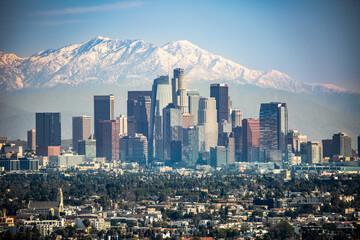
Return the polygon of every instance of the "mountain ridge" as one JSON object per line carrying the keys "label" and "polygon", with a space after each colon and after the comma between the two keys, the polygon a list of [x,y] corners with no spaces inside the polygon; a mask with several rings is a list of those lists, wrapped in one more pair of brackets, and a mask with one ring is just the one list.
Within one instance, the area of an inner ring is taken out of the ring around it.
{"label": "mountain ridge", "polygon": [[4,91],[12,91],[24,88],[34,88],[53,87],[59,85],[67,85],[71,86],[85,84],[99,85],[104,84],[125,84],[133,86],[146,84],[150,84],[156,76],[167,74],[169,70],[178,67],[184,68],[189,81],[229,81],[240,85],[249,84],[264,88],[269,88],[299,93],[303,92],[310,93],[351,93],[347,90],[332,84],[307,83],[299,82],[288,75],[276,70],[265,71],[257,70],[252,70],[232,61],[211,53],[186,40],[173,41],[160,46],[138,39],[134,40],[128,39],[123,40],[106,38],[99,36],[82,43],[69,45],[56,49],[43,50],[29,57],[21,58],[12,53],[8,54],[0,51],[0,89]]}

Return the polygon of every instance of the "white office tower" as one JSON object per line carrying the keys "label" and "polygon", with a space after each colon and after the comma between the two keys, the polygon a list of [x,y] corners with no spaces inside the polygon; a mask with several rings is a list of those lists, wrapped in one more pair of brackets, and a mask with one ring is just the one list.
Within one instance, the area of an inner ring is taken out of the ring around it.
{"label": "white office tower", "polygon": [[234,109],[231,113],[231,117],[232,127],[233,129],[237,127],[241,127],[242,125],[242,111],[238,109]]}
{"label": "white office tower", "polygon": [[188,90],[187,93],[188,97],[189,109],[189,113],[194,116],[194,124],[197,125],[198,123],[198,109],[200,96],[198,91],[196,90]]}
{"label": "white office tower", "polygon": [[174,69],[174,75],[172,81],[172,95],[173,103],[181,108],[182,113],[187,113],[189,112],[189,108],[187,92],[187,84],[184,73],[184,69],[179,68],[175,68],[177,69]]}
{"label": "white office tower", "polygon": [[163,160],[163,110],[168,104],[172,102],[172,91],[168,76],[161,76],[154,80],[152,88],[152,96],[150,118],[150,132],[149,153],[149,157],[153,159]]}
{"label": "white office tower", "polygon": [[204,144],[202,144],[200,151],[203,152],[208,152],[210,151],[210,147],[214,147],[217,146],[218,136],[217,113],[216,106],[216,102],[215,98],[211,97],[208,98],[202,97],[199,99],[198,126],[203,126],[204,136]]}
{"label": "white office tower", "polygon": [[119,131],[120,137],[126,136],[128,132],[127,121],[127,116],[122,114],[118,117],[119,123]]}

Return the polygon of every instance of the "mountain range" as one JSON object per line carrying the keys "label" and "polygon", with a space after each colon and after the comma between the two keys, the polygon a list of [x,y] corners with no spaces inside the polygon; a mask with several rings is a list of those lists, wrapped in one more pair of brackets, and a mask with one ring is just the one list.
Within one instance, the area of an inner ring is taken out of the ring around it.
{"label": "mountain range", "polygon": [[21,58],[13,54],[0,52],[0,91],[12,91],[27,88],[46,88],[64,85],[71,86],[83,85],[97,86],[105,84],[123,84],[131,86],[140,86],[144,84],[150,84],[159,75],[168,74],[171,69],[179,67],[184,68],[189,82],[200,81],[216,81],[227,82],[241,85],[248,84],[264,88],[268,88],[298,93],[344,93],[348,91],[343,88],[330,84],[320,84],[299,82],[288,75],[275,70],[265,71],[253,70],[202,49],[188,41],[184,40],[170,42],[160,47],[142,40],[116,40],[101,37],[97,37],[83,43],[70,45],[58,49],[42,51],[26,58]]}
{"label": "mountain range", "polygon": [[[83,43],[66,46],[58,49],[42,51],[26,58],[21,58],[13,54],[0,52],[0,136],[7,136],[11,139],[26,139],[26,131],[35,127],[35,112],[61,112],[62,138],[69,139],[72,135],[72,116],[81,115],[93,116],[93,95],[114,94],[115,100],[115,115],[126,114],[126,96],[128,90],[151,90],[151,84],[158,75],[169,74],[173,68],[184,67],[189,89],[198,89],[201,96],[209,96],[210,82],[229,83],[229,94],[235,108],[243,110],[243,118],[259,117],[260,104],[264,102],[277,101],[288,103],[289,129],[297,129],[303,134],[307,135],[309,140],[319,140],[329,138],[335,133],[345,130],[354,140],[360,133],[360,94],[332,85],[303,83],[292,78],[288,75],[275,70],[268,71],[252,70],[220,56],[212,54],[185,40],[171,42],[159,47],[141,40],[115,40],[98,37]],[[357,141],[353,140],[353,146]]]}

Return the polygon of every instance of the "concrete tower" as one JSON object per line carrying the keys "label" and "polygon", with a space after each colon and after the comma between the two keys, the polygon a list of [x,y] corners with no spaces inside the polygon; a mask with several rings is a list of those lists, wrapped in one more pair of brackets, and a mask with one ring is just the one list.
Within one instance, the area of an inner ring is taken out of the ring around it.
{"label": "concrete tower", "polygon": [[234,109],[231,114],[231,118],[232,126],[233,129],[237,127],[241,127],[242,125],[242,111],[238,109]]}
{"label": "concrete tower", "polygon": [[205,140],[203,145],[202,146],[201,151],[208,152],[210,151],[210,147],[214,147],[217,146],[218,134],[217,118],[216,101],[214,97],[206,98],[203,97],[199,99],[198,126],[203,126],[204,130],[204,138]]}
{"label": "concrete tower", "polygon": [[72,131],[73,150],[77,152],[78,152],[78,142],[81,140],[89,139],[91,136],[91,117],[89,116],[74,116],[72,119],[72,127],[73,133]]}
{"label": "concrete tower", "polygon": [[172,95],[173,103],[181,108],[182,113],[188,113],[189,111],[189,107],[187,93],[187,84],[184,73],[184,69],[179,68],[175,68],[177,69],[174,69],[174,76],[172,80]]}

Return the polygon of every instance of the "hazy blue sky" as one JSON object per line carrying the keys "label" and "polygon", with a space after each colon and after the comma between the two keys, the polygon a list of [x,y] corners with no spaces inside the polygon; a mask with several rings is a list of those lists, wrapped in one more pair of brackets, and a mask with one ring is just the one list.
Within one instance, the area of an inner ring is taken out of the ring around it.
{"label": "hazy blue sky", "polygon": [[276,69],[286,73],[300,81],[311,82],[332,83],[353,90],[360,91],[360,1],[311,0],[261,1],[254,0],[240,1],[207,1],[195,0],[173,1],[169,0],[161,1],[127,1],[61,0],[57,1],[41,0],[24,1],[10,0],[0,0],[0,50],[13,53],[23,57],[31,55],[41,50],[61,47],[65,45],[84,42],[96,36],[101,36],[120,39],[140,39],[160,45],[170,41],[185,39],[211,52],[232,60],[251,69],[265,70]]}

